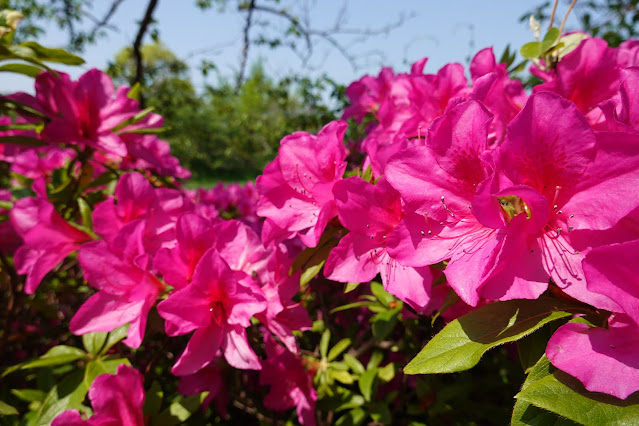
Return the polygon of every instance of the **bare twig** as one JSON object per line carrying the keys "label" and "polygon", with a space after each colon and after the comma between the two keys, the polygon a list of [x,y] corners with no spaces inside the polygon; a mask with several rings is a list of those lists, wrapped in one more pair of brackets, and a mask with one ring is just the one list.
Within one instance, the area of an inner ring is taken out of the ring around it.
{"label": "bare twig", "polygon": [[[302,62],[303,66],[307,67],[310,60],[314,53],[315,42],[319,40],[327,43],[343,57],[355,71],[360,68],[358,60],[362,55],[353,54],[351,49],[338,38],[342,36],[361,36],[359,42],[363,41],[368,37],[386,34],[404,24],[407,17],[401,14],[398,20],[377,29],[345,28],[347,3],[344,2],[331,28],[325,29],[319,29],[311,27],[310,12],[307,3],[303,3],[304,14],[301,18],[292,14],[285,9],[267,6],[252,0],[250,5],[243,5],[240,10],[251,12],[252,11],[259,12],[266,15],[270,15],[287,21],[295,31],[296,35],[303,39],[303,46],[298,47],[295,43],[289,43],[281,42],[280,45],[291,49]],[[244,31],[245,49],[246,51],[248,30],[251,24],[247,15],[247,24]],[[246,61],[246,55],[242,54],[242,62]],[[240,68],[242,78],[245,65]],[[407,18],[413,18],[413,14]]]}
{"label": "bare twig", "polygon": [[255,8],[255,0],[250,0],[250,4],[248,6],[248,11],[244,28],[243,35],[243,46],[241,58],[240,63],[240,68],[237,75],[236,86],[236,91],[239,91],[244,79],[250,44],[249,34],[252,23],[252,19]]}
{"label": "bare twig", "polygon": [[82,11],[83,15],[87,16],[90,19],[95,23],[94,27],[87,33],[87,39],[93,39],[101,28],[108,28],[112,30],[117,30],[117,27],[109,24],[109,22],[121,4],[125,0],[113,0],[113,1],[109,9],[101,19],[98,18],[85,11]]}
{"label": "bare twig", "polygon": [[554,23],[554,19],[559,0],[555,0],[552,11],[550,17],[548,29],[548,31],[552,28]]}
{"label": "bare twig", "polygon": [[568,17],[572,9],[575,5],[577,2],[577,0],[573,0],[569,6],[567,11],[562,21],[561,25],[559,29],[559,33],[562,34],[563,34],[564,27]]}
{"label": "bare twig", "polygon": [[[133,46],[133,51],[136,67],[135,77],[132,84],[139,83],[143,85],[144,68],[141,51],[141,46],[143,38],[153,18],[152,18],[155,7],[157,6],[158,0],[150,0],[148,4],[147,9],[141,23],[135,40]],[[143,93],[141,90],[139,102],[141,108],[144,108],[144,100]]]}

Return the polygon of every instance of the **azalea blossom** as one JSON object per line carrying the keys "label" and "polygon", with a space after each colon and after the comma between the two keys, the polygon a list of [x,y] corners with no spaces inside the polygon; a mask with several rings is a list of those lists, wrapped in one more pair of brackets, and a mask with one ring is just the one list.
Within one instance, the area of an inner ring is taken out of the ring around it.
{"label": "azalea blossom", "polygon": [[84,245],[78,253],[78,258],[87,282],[99,291],[90,297],[78,310],[71,320],[69,330],[78,335],[98,331],[110,331],[129,322],[128,336],[123,342],[134,348],[139,347],[144,337],[148,313],[154,305],[159,294],[163,291],[165,286],[149,271],[149,254],[144,250],[143,241],[146,227],[144,221],[136,220],[125,225],[115,236],[111,242],[97,241]]}
{"label": "azalea blossom", "polygon": [[158,305],[158,312],[166,320],[166,333],[172,336],[185,334],[195,331],[181,356],[173,367],[172,372],[179,376],[192,374],[210,363],[218,350],[222,349],[227,362],[236,368],[249,369],[261,369],[259,359],[247,342],[246,329],[250,324],[250,317],[266,309],[266,302],[261,290],[248,275],[239,271],[233,271],[215,249],[209,249],[198,262],[191,283],[187,286],[174,292]]}
{"label": "azalea blossom", "polygon": [[86,243],[93,240],[92,236],[72,226],[57,213],[53,205],[45,197],[44,182],[35,182],[34,186],[42,185],[41,196],[34,198],[26,198],[16,201],[9,213],[13,229],[23,239],[23,244],[17,249],[14,260],[18,274],[27,274],[25,292],[29,294],[33,293],[39,285],[46,274],[70,254],[76,251]]}
{"label": "azalea blossom", "polygon": [[333,189],[335,196],[340,221],[350,232],[342,238],[336,247],[331,252],[326,262],[324,273],[327,278],[340,282],[369,282],[380,272],[385,289],[390,293],[409,304],[418,311],[424,311],[429,304],[432,280],[432,274],[427,266],[414,268],[401,265],[386,252],[386,242],[388,237],[404,215],[402,209],[399,194],[383,177],[374,185],[358,177],[352,177],[337,183]]}
{"label": "azalea blossom", "polygon": [[[342,141],[347,127],[344,121],[334,121],[325,126],[316,136],[303,132],[296,132],[282,139],[278,157],[267,165],[262,176],[258,177],[256,186],[261,197],[258,203],[258,214],[283,231],[279,235],[287,239],[299,235],[303,243],[309,247],[315,247],[327,224],[337,213],[332,191],[333,184],[342,179],[346,166],[346,152]],[[267,231],[261,236],[266,246],[274,242]]]}
{"label": "azalea blossom", "polygon": [[83,420],[77,410],[66,410],[56,417],[51,424],[55,426],[103,426],[112,425],[145,426],[143,411],[145,396],[142,375],[135,369],[127,365],[123,364],[118,366],[116,374],[103,374],[97,377],[92,383],[88,393],[94,413],[89,419]]}
{"label": "azalea blossom", "polygon": [[311,426],[316,425],[315,412],[315,405],[317,398],[317,394],[313,386],[311,373],[304,367],[303,360],[279,345],[266,333],[264,340],[267,359],[262,362],[262,368],[260,374],[260,384],[271,386],[270,391],[264,399],[264,405],[268,408],[275,410],[285,410],[296,407],[299,422],[304,425]]}

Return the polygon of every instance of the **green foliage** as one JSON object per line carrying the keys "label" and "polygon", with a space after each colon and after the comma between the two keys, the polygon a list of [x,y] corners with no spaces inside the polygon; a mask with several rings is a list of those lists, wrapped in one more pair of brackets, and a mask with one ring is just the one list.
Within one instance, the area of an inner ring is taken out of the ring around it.
{"label": "green foliage", "polygon": [[439,333],[430,340],[419,354],[404,368],[405,374],[428,374],[456,372],[466,370],[476,365],[486,351],[498,345],[508,342],[516,341],[552,321],[585,311],[583,307],[545,297],[534,300],[516,300],[492,303],[471,312],[451,322]]}

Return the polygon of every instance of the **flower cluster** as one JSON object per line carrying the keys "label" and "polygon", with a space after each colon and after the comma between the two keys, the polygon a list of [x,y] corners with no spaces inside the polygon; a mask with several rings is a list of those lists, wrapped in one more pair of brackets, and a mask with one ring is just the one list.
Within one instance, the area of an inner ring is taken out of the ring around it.
{"label": "flower cluster", "polygon": [[[579,379],[587,389],[624,399],[639,389],[637,338],[639,327],[639,288],[634,257],[639,249],[639,79],[638,43],[628,42],[615,50],[597,38],[588,38],[553,67],[532,69],[545,83],[535,86],[530,96],[495,58],[491,49],[483,49],[471,60],[469,81],[461,64],[448,64],[435,74],[424,74],[425,58],[413,65],[409,74],[397,74],[385,67],[377,77],[367,76],[349,86],[346,93],[352,103],[343,114],[355,126],[366,118],[365,138],[357,143],[364,161],[351,165],[343,140],[348,129],[347,121],[331,121],[315,135],[299,131],[283,138],[277,156],[253,184],[221,186],[208,190],[182,190],[178,179],[190,176],[152,131],[162,124],[161,116],[140,108],[126,87],[115,90],[106,74],[92,69],[75,82],[63,74],[42,73],[36,80],[36,96],[19,93],[10,97],[40,114],[1,122],[15,127],[2,135],[25,137],[33,146],[1,145],[0,160],[9,162],[18,185],[26,186],[31,195],[17,200],[8,191],[0,190],[1,212],[11,220],[0,222],[3,255],[12,255],[17,273],[26,276],[25,293],[34,293],[50,272],[74,252],[85,282],[93,289],[68,324],[75,335],[112,331],[129,324],[125,345],[136,349],[143,345],[151,312],[159,313],[166,337],[190,336],[170,371],[181,380],[178,390],[186,395],[209,391],[205,406],[214,399],[222,413],[228,400],[224,370],[261,371],[251,386],[271,386],[262,404],[275,411],[296,408],[300,423],[314,425],[318,385],[329,382],[328,371],[345,385],[353,382],[346,363],[328,366],[346,347],[327,355],[327,342],[305,349],[300,338],[318,322],[329,321],[329,309],[310,309],[315,291],[339,292],[340,285],[326,282],[365,283],[381,278],[370,286],[390,311],[408,318],[439,312],[448,320],[490,304],[551,295],[601,319],[600,325],[579,316],[560,326],[547,343],[546,356],[555,367]],[[99,375],[88,393],[95,413],[87,424],[117,422],[144,424],[141,374],[129,366],[119,366],[116,375]],[[64,411],[53,424],[85,424],[78,411]],[[368,314],[358,312],[358,321],[373,321]],[[363,364],[349,359],[362,376]]]}

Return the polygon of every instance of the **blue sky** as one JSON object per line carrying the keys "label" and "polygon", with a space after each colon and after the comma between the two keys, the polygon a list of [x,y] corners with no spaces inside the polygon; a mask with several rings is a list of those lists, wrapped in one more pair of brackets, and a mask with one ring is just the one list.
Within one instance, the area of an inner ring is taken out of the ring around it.
{"label": "blue sky", "polygon": [[[251,48],[249,62],[261,59],[268,73],[274,77],[285,76],[295,71],[316,76],[324,73],[338,82],[347,84],[366,74],[377,74],[382,66],[391,66],[397,71],[406,71],[411,63],[423,57],[430,57],[425,71],[434,73],[447,62],[459,62],[465,64],[470,54],[492,45],[498,57],[507,44],[517,47],[533,39],[527,24],[519,22],[520,15],[539,4],[542,0],[456,0],[444,1],[422,0],[297,0],[288,3],[299,9],[291,9],[292,13],[302,14],[301,7],[307,5],[312,28],[331,29],[344,7],[343,28],[375,29],[396,21],[401,15],[410,16],[399,28],[381,36],[340,38],[341,42],[360,56],[359,67],[354,70],[346,59],[324,42],[318,42],[307,68],[303,66],[299,58],[286,49],[275,50]],[[197,69],[202,59],[214,62],[222,76],[231,77],[238,68],[242,42],[244,15],[231,9],[223,13],[216,8],[205,11],[196,8],[194,0],[160,0],[154,16],[164,44],[192,67],[192,79],[197,87],[202,87],[206,82]],[[147,0],[125,0],[112,21],[117,27],[118,31],[111,31],[82,54],[87,63],[82,67],[62,68],[76,78],[90,67],[104,68],[121,48],[131,45],[137,32],[137,22],[144,15]],[[32,92],[32,80],[4,74],[0,83],[0,92],[22,90]],[[66,42],[66,35],[51,26],[39,41],[46,46],[63,47]],[[110,1],[95,1],[93,14],[99,16]],[[277,18],[269,17],[270,21],[285,28],[285,23]],[[557,14],[561,18],[566,8],[562,3]],[[209,82],[214,83],[216,76],[208,76]]]}

